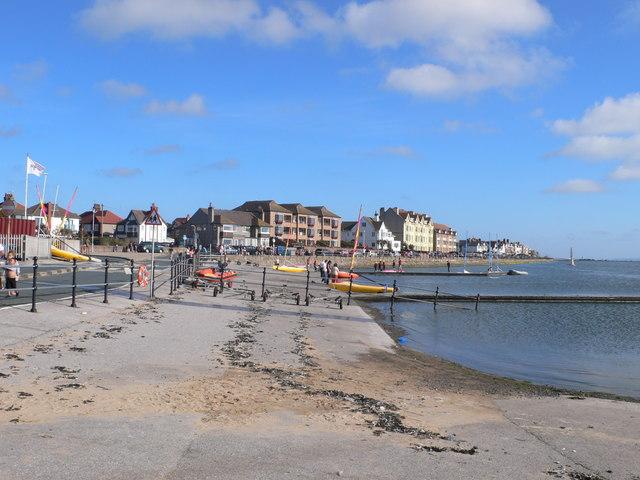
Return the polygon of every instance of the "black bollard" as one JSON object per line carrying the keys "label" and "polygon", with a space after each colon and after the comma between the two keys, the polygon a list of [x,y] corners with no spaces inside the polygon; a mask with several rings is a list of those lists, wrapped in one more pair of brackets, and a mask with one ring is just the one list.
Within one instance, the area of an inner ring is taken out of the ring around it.
{"label": "black bollard", "polygon": [[351,268],[350,273],[349,288],[348,292],[348,296],[347,305],[349,306],[350,304],[352,291],[353,279],[353,271]]}
{"label": "black bollard", "polygon": [[105,265],[104,286],[104,298],[102,303],[108,303],[108,280],[109,262],[109,258],[105,259]]}
{"label": "black bollard", "polygon": [[76,302],[76,295],[77,273],[77,261],[74,257],[73,261],[72,270],[72,301],[70,306],[74,308],[76,308],[77,307]]}
{"label": "black bollard", "polygon": [[307,270],[306,284],[305,295],[305,303],[308,307],[309,303],[309,288],[310,276],[310,272],[311,271]]}
{"label": "black bollard", "polygon": [[32,306],[30,311],[33,313],[37,313],[36,302],[37,280],[38,261],[38,257],[36,255],[33,259],[33,270],[32,293]]}
{"label": "black bollard", "polygon": [[478,307],[480,296],[479,292],[476,296],[475,307],[476,312],[478,309]]}
{"label": "black bollard", "polygon": [[173,255],[172,253],[170,260],[170,271],[169,284],[170,288],[169,295],[173,295],[174,281],[174,260]]}
{"label": "black bollard", "polygon": [[129,300],[133,300],[134,277],[134,261],[132,258],[130,261],[130,271],[129,292]]}
{"label": "black bollard", "polygon": [[266,271],[267,271],[266,267],[263,268],[262,283],[262,289],[261,296],[265,297],[264,296],[265,291],[266,275]]}
{"label": "black bollard", "polygon": [[433,304],[434,310],[436,310],[439,293],[439,288],[437,285],[434,298],[434,302]]}
{"label": "black bollard", "polygon": [[222,294],[224,291],[224,264],[222,261],[220,264],[220,293]]}

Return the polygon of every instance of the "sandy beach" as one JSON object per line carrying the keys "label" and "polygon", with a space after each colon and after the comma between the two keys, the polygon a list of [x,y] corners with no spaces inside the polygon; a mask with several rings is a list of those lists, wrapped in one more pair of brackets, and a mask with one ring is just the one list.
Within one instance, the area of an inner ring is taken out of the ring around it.
{"label": "sandy beach", "polygon": [[318,299],[307,307],[274,295],[266,302],[249,300],[231,291],[214,298],[210,290],[181,289],[171,298],[164,292],[152,303],[141,295],[132,301],[115,294],[106,306],[96,297],[82,297],[79,309],[70,309],[65,302],[47,303],[34,315],[21,307],[2,310],[0,325],[0,446],[5,453],[0,460],[0,477],[17,479],[108,478],[114,479],[283,478],[520,478],[637,479],[640,472],[640,404],[603,398],[591,398],[491,376],[402,348],[357,304],[339,309],[335,302],[321,300],[322,286],[312,285]]}

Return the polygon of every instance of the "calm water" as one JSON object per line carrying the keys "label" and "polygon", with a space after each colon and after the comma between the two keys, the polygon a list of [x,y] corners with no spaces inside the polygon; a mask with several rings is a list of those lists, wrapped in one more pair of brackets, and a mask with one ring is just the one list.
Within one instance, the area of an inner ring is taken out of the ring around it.
{"label": "calm water", "polygon": [[[409,302],[396,303],[394,315],[390,315],[387,304],[371,304],[385,314],[385,319],[406,330],[407,346],[431,354],[443,357],[483,371],[544,384],[577,389],[608,392],[640,398],[640,304],[480,304],[479,311],[441,306],[434,312],[432,305]],[[400,291],[413,292],[426,289],[459,294],[602,295],[640,295],[640,262],[586,262],[579,262],[575,268],[561,262],[513,267],[530,272],[528,276],[513,276],[494,278],[470,277],[398,277]],[[379,281],[389,281],[389,277],[378,276]],[[480,266],[467,269],[481,271]]]}

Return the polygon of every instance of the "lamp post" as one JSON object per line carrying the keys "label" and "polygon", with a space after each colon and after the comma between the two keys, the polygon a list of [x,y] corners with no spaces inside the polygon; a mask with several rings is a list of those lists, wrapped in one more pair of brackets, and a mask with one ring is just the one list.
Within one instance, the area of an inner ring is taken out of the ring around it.
{"label": "lamp post", "polygon": [[94,242],[95,222],[95,217],[96,209],[95,202],[92,209],[92,221],[91,240],[91,254],[95,253],[94,252]]}

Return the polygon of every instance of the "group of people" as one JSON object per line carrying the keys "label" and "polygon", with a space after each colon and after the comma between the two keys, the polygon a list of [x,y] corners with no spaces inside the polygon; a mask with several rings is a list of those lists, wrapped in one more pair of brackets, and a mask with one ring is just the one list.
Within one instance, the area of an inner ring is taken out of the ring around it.
{"label": "group of people", "polygon": [[[388,269],[385,261],[374,262],[374,271],[378,271],[382,272]],[[399,258],[397,264],[397,270],[402,270],[402,259]],[[396,271],[396,260],[394,259],[392,263],[392,269]]]}
{"label": "group of people", "polygon": [[327,284],[331,281],[336,281],[338,277],[340,271],[337,263],[332,263],[329,259],[329,261],[322,260],[319,264],[315,259],[313,265],[315,271],[319,270],[321,275],[322,282]]}
{"label": "group of people", "polygon": [[[20,272],[20,267],[14,251],[9,251],[5,253],[4,245],[0,244],[0,267],[2,270],[0,277],[0,289],[4,288],[7,290],[8,296],[17,296],[20,294],[17,290],[17,281],[19,280]],[[3,283],[3,276],[4,278],[4,286]]]}

